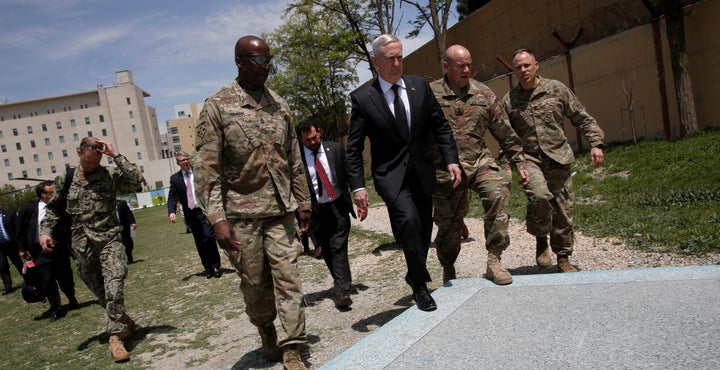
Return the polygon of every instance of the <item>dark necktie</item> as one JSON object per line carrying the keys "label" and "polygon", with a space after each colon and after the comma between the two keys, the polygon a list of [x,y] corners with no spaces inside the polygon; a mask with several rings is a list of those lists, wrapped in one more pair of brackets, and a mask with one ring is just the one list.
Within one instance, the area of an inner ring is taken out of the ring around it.
{"label": "dark necktie", "polygon": [[396,122],[402,135],[406,138],[409,138],[409,126],[407,117],[404,105],[399,92],[399,85],[395,84],[391,87],[395,94],[394,103],[394,111]]}
{"label": "dark necktie", "polygon": [[2,225],[3,220],[3,216],[0,212],[0,243],[4,243],[8,242],[8,238],[5,233],[4,225]]}
{"label": "dark necktie", "polygon": [[318,156],[318,151],[313,151],[314,160],[314,164],[316,172],[317,178],[319,179],[318,186],[318,197],[321,197],[323,193],[323,189],[326,189],[328,197],[332,200],[335,200],[337,197],[335,190],[329,179],[325,170]]}

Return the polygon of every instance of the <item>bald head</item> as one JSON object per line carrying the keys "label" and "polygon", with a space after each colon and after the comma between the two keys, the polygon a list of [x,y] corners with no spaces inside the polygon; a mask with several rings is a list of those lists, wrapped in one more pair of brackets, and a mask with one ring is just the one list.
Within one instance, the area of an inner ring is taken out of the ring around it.
{"label": "bald head", "polygon": [[448,84],[452,87],[461,89],[468,85],[470,79],[472,74],[472,59],[469,51],[464,47],[460,45],[452,45],[445,52],[443,63],[443,67],[445,71]]}
{"label": "bald head", "polygon": [[239,38],[235,45],[235,62],[238,69],[238,76],[237,81],[242,88],[247,90],[256,91],[262,90],[271,69],[270,61],[272,58],[269,47],[264,40],[256,36],[250,35]]}

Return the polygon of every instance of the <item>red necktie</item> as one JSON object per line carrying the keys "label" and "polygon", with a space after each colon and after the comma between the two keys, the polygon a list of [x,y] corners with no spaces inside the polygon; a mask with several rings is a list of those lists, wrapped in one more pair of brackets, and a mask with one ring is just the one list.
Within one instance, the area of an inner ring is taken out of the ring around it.
{"label": "red necktie", "polygon": [[332,200],[335,200],[337,197],[335,190],[329,179],[325,170],[320,160],[316,151],[313,152],[316,173],[319,180],[318,187],[318,197],[321,197],[323,193],[323,189],[326,189],[328,197]]}

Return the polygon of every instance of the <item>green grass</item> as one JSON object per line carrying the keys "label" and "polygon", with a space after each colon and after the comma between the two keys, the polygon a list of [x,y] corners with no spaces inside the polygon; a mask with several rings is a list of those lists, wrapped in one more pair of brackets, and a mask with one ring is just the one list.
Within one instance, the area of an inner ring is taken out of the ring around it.
{"label": "green grass", "polygon": [[[643,250],[695,254],[720,252],[720,170],[717,163],[720,158],[720,130],[709,130],[675,142],[640,142],[637,148],[634,144],[614,145],[605,149],[605,163],[601,171],[595,171],[589,161],[589,152],[579,154],[572,169],[577,172],[573,179],[575,195],[574,218],[576,229],[591,235],[620,237],[631,247]],[[518,176],[514,173],[514,184],[512,188],[511,216],[524,220],[526,199],[517,183]],[[475,196],[470,211],[476,217],[482,215],[482,210]]]}

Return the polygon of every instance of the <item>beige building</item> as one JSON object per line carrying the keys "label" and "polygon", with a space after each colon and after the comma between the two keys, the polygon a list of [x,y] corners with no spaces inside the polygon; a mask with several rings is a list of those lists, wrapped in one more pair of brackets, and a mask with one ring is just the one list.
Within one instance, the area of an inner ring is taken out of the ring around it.
{"label": "beige building", "polygon": [[[114,85],[107,87],[100,85],[95,90],[23,101],[0,104],[0,185],[10,184],[16,188],[33,186],[38,181],[33,179],[53,179],[64,172],[66,165],[76,166],[79,161],[75,150],[84,136],[93,136],[112,142],[118,151],[140,167],[150,188],[154,188],[160,178],[152,178],[155,174],[146,167],[162,158],[163,147],[155,109],[145,104],[145,99],[149,94],[134,84],[131,71],[116,71]],[[104,165],[112,165],[112,160],[108,158]]]}
{"label": "beige building", "polygon": [[198,117],[203,105],[195,103],[186,103],[188,104],[176,105],[173,107],[176,118],[167,121],[167,135],[169,154],[171,156],[176,152],[181,150],[190,153],[195,152],[195,130]]}

